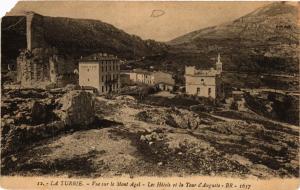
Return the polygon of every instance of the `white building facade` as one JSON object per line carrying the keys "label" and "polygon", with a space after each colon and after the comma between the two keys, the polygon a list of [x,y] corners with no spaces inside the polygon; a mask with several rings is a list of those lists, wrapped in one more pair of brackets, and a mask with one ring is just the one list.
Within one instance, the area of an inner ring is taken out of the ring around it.
{"label": "white building facade", "polygon": [[218,55],[218,60],[216,64],[216,69],[212,68],[209,70],[199,70],[194,67],[196,66],[186,66],[185,69],[185,80],[186,94],[199,96],[202,97],[209,97],[215,99],[217,99],[223,97],[223,92],[221,79],[222,67],[222,63],[220,60],[220,55]]}
{"label": "white building facade", "polygon": [[130,80],[134,83],[137,83],[150,85],[154,85],[154,77],[152,73],[148,71],[138,69],[134,69],[133,71],[128,73],[129,75]]}
{"label": "white building facade", "polygon": [[88,57],[84,58],[79,61],[79,85],[86,87],[93,87],[97,89],[99,94],[104,94],[112,92],[117,92],[120,88],[120,61],[117,57],[110,55],[99,53],[100,54],[95,54]]}

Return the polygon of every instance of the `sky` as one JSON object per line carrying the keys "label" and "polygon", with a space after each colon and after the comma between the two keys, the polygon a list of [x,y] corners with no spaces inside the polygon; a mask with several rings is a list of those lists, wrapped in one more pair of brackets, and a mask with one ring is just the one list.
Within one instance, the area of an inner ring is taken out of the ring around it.
{"label": "sky", "polygon": [[28,11],[32,11],[47,16],[81,18],[96,19],[113,25],[118,28],[123,30],[128,33],[137,35],[144,39],[152,39],[165,42],[187,33],[207,27],[221,24],[232,21],[257,9],[271,2],[194,2],[177,2],[173,1],[147,2],[130,1],[125,2],[111,1],[19,1],[16,5],[7,15],[21,15]]}

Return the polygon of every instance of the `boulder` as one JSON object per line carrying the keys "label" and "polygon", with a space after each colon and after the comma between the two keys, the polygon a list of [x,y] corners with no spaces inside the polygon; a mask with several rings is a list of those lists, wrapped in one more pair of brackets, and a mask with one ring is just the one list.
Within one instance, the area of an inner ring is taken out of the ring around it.
{"label": "boulder", "polygon": [[47,112],[45,107],[46,106],[37,101],[34,101],[32,104],[31,110],[31,114],[32,122],[41,122],[45,121],[47,116]]}
{"label": "boulder", "polygon": [[132,96],[128,95],[120,95],[122,96],[118,96],[117,95],[116,100],[122,100],[129,101],[133,101],[136,99]]}
{"label": "boulder", "polygon": [[95,118],[95,108],[94,110],[95,100],[94,95],[90,93],[85,91],[78,90],[74,90],[65,94],[58,102],[61,106],[62,107],[58,110],[54,110],[57,115],[66,125],[71,126],[75,125],[78,126],[85,126],[90,124],[94,122]]}
{"label": "boulder", "polygon": [[63,88],[67,91],[77,90],[81,90],[81,87],[78,85],[72,84],[68,84]]}

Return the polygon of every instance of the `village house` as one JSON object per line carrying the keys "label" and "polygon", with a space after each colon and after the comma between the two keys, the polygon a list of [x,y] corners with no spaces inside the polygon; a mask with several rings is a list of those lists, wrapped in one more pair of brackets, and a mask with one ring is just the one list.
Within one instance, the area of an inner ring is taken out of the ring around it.
{"label": "village house", "polygon": [[129,77],[130,79],[133,83],[142,84],[153,85],[154,83],[154,77],[151,72],[145,70],[139,69],[135,69],[131,72],[128,72]]}
{"label": "village house", "polygon": [[93,87],[97,89],[99,94],[104,94],[112,92],[117,92],[120,88],[120,60],[116,57],[112,55],[108,55],[105,53],[97,53],[99,54],[94,54],[90,56],[80,59],[79,64],[79,85],[83,87],[90,86],[88,87]]}
{"label": "village house", "polygon": [[124,73],[123,74],[129,76],[127,77],[123,76],[124,79],[127,78],[124,82],[128,83],[127,80],[128,79],[130,80],[132,84],[145,84],[151,86],[155,86],[161,90],[171,91],[173,90],[175,85],[175,81],[171,73],[164,72],[162,71],[158,71],[152,72],[144,70],[138,69],[134,69],[133,71]]}
{"label": "village house", "polygon": [[171,73],[169,73],[161,71],[155,71],[157,72],[153,72],[155,86],[159,89],[165,91],[173,91],[175,86],[175,81]]}
{"label": "village house", "polygon": [[221,79],[222,67],[222,63],[220,60],[220,55],[218,55],[218,59],[216,63],[216,68],[212,68],[208,70],[199,70],[194,67],[196,66],[186,66],[185,68],[185,72],[186,94],[199,96],[204,97],[209,97],[215,99],[217,99],[223,97],[223,93]]}

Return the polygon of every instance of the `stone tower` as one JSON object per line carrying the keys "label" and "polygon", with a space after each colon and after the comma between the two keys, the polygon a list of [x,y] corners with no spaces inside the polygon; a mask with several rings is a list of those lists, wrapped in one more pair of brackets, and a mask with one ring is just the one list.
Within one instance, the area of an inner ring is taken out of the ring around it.
{"label": "stone tower", "polygon": [[32,50],[32,32],[31,28],[32,26],[32,22],[34,14],[33,12],[27,12],[26,15],[26,34],[27,44],[27,48],[28,50]]}
{"label": "stone tower", "polygon": [[216,69],[220,74],[222,71],[222,63],[220,59],[221,59],[220,54],[219,52],[216,64]]}
{"label": "stone tower", "polygon": [[45,32],[43,27],[42,27],[44,23],[43,18],[44,17],[40,15],[33,12],[26,12],[26,34],[27,46],[27,50],[33,51],[32,50],[35,48],[45,48],[49,47],[44,38],[44,36]]}

